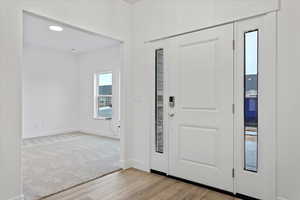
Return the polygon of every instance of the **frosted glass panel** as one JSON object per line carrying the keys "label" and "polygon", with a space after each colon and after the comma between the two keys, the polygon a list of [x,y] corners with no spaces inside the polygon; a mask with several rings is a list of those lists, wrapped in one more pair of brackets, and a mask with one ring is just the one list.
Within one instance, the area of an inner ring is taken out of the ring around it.
{"label": "frosted glass panel", "polygon": [[164,94],[163,96],[164,88],[164,82],[163,77],[164,73],[163,62],[163,49],[159,49],[155,51],[157,52],[155,57],[156,61],[155,65],[156,81],[155,87],[156,91],[156,105],[155,120],[156,124],[155,133],[155,144],[156,152],[159,153],[163,153],[164,151],[164,126],[163,122],[164,118]]}

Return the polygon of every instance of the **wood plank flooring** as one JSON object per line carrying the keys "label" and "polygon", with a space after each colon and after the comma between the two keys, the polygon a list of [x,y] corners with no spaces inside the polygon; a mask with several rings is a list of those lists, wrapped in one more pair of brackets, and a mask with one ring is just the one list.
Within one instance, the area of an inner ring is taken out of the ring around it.
{"label": "wood plank flooring", "polygon": [[197,186],[186,183],[173,179],[167,177],[140,171],[136,169],[129,169],[117,172],[98,179],[63,192],[43,199],[44,200],[239,200],[233,197],[216,192]]}

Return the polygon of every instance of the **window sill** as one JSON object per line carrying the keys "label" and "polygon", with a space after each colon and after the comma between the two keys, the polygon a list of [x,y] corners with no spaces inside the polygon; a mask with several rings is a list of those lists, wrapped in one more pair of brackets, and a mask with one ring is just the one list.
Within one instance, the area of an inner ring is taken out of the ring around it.
{"label": "window sill", "polygon": [[94,117],[94,120],[112,120],[112,118],[98,117]]}

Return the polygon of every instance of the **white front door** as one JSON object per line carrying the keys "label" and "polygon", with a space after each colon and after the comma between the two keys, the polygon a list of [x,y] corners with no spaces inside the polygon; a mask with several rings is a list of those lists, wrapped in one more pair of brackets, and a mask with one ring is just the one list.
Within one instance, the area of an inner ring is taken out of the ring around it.
{"label": "white front door", "polygon": [[234,66],[233,59],[233,24],[222,26],[193,33],[175,38],[169,41],[168,53],[165,57],[165,62],[169,69],[169,95],[174,97],[175,107],[169,106],[167,110],[169,117],[169,174],[178,177],[224,190],[233,192],[233,180],[232,173],[234,161],[234,149],[233,116],[233,70]]}

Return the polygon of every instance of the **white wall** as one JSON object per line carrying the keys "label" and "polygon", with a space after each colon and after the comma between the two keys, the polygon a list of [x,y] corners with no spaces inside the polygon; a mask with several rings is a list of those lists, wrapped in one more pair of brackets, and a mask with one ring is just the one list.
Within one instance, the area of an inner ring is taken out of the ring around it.
{"label": "white wall", "polygon": [[[117,126],[119,119],[119,97],[120,99],[119,90],[120,90],[119,85],[120,83],[118,79],[122,63],[122,54],[120,45],[114,47],[106,48],[104,49],[79,55],[78,60],[80,68],[80,130],[84,132],[89,133],[119,138],[119,132]],[[113,71],[113,116],[112,120],[100,120],[94,119],[93,112],[94,114],[94,73]]]}
{"label": "white wall", "polygon": [[[1,132],[0,137],[0,199],[6,200],[17,197],[21,194],[20,157],[20,142],[22,129],[21,112],[21,63],[20,63],[22,48],[22,9],[44,16],[92,31],[97,33],[101,33],[124,41],[124,59],[126,70],[124,74],[125,81],[129,86],[130,74],[130,65],[131,17],[130,6],[121,0],[92,0],[88,1],[76,0],[69,1],[53,0],[49,1],[27,0],[2,0],[0,10],[0,21],[1,25],[0,36],[0,66],[0,128]],[[130,105],[128,102],[129,106],[123,108],[129,112],[123,112],[127,119],[130,115]],[[130,90],[122,91],[122,95],[130,96]],[[123,124],[123,129],[130,133],[128,124]],[[120,156],[126,159],[126,151]],[[127,103],[126,98],[124,104],[128,104]]]}
{"label": "white wall", "polygon": [[[100,50],[81,54],[76,54],[34,46],[26,45],[23,51],[23,61],[22,65],[23,69],[23,138],[37,137],[70,132],[74,131],[78,131],[105,136],[119,138],[119,131],[117,127],[119,119],[119,97],[120,83],[118,79],[122,63],[121,47],[119,46],[105,48]],[[113,120],[96,120],[93,115],[94,111],[94,73],[112,71],[114,76],[113,88]]]}
{"label": "white wall", "polygon": [[79,67],[77,62],[77,58],[74,54],[66,52],[32,46],[24,46],[23,55],[23,61],[22,65],[23,71],[23,137],[26,138],[44,136],[79,130],[79,79]]}
{"label": "white wall", "polygon": [[296,200],[300,199],[300,180],[300,136],[299,132],[300,94],[300,83],[299,79],[300,69],[299,55],[300,39],[300,28],[298,20],[300,19],[300,12],[299,14],[300,5],[300,1],[282,0],[282,8],[278,16],[278,37],[279,41],[278,46],[279,51],[278,56],[278,111],[277,127],[278,131],[278,185],[277,183],[278,196],[290,200]]}
{"label": "white wall", "polygon": [[0,12],[0,22],[1,26],[0,33],[0,200],[6,200],[10,198],[19,196],[21,194],[20,155],[21,123],[21,68],[20,63],[22,49],[21,45],[22,29],[22,23],[21,14],[19,11],[19,0],[9,0],[5,1],[1,1]]}
{"label": "white wall", "polygon": [[277,10],[279,6],[279,0],[204,0],[142,0],[133,5],[133,11],[134,29],[133,34],[135,35],[134,39],[143,39],[143,41],[151,40],[177,34],[199,29],[205,27],[241,19],[275,10]]}
{"label": "white wall", "polygon": [[[133,124],[131,157],[135,165],[141,168],[147,169],[148,158],[147,151],[148,139],[147,135],[150,130],[149,118],[150,114],[149,100],[151,97],[148,92],[150,87],[147,68],[145,68],[145,41],[160,38],[178,33],[213,25],[222,22],[257,15],[267,11],[276,10],[279,5],[277,0],[271,1],[253,1],[247,0],[241,1],[207,1],[155,0],[143,0],[133,6],[133,66],[132,73],[134,90],[133,91],[133,121],[138,123]],[[278,143],[277,148],[278,152],[277,179],[277,192],[278,200],[296,200],[300,199],[300,175],[299,171],[300,161],[300,153],[299,149],[300,137],[298,125],[300,109],[299,93],[300,89],[299,78],[300,71],[299,64],[300,29],[297,21],[300,17],[299,9],[300,5],[300,1],[281,0],[281,9],[278,15],[278,71],[277,110],[278,114],[277,121],[277,125]],[[215,8],[211,2],[218,4]],[[232,8],[234,2],[237,7],[233,9]],[[219,12],[212,12],[212,10],[218,10]],[[246,6],[252,4],[255,6]]]}

